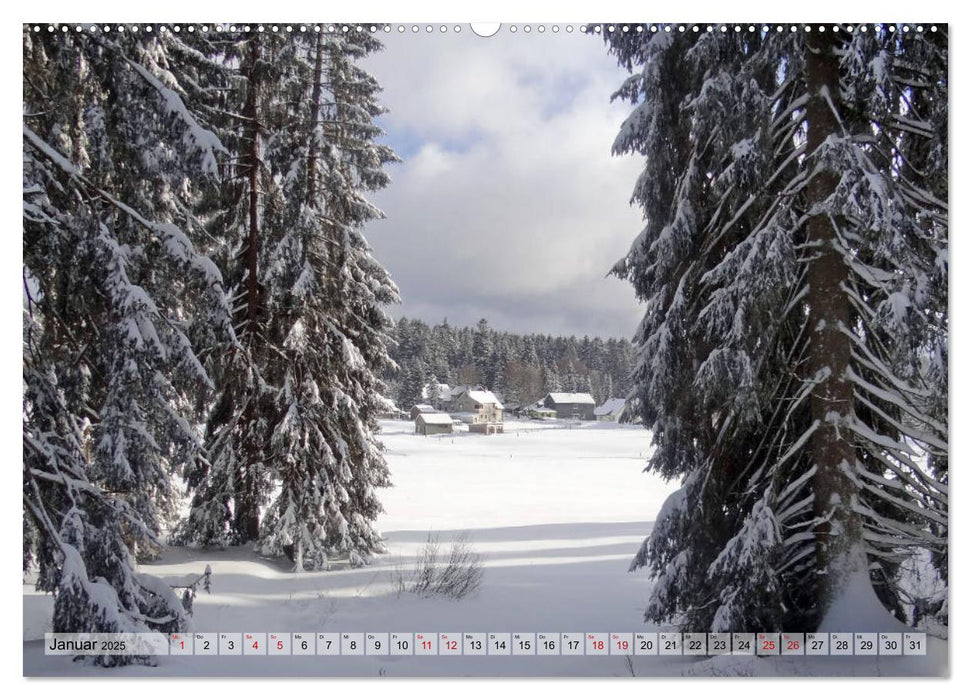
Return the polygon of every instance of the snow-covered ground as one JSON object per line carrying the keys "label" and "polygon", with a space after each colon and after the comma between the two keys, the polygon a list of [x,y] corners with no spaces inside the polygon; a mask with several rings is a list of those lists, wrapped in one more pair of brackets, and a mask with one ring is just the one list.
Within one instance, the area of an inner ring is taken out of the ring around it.
{"label": "snow-covered ground", "polygon": [[[395,486],[381,494],[387,512],[379,520],[389,551],[361,570],[338,565],[328,572],[292,573],[289,562],[262,559],[243,547],[214,552],[175,547],[145,570],[163,577],[178,577],[212,567],[212,593],[199,593],[193,614],[197,632],[630,632],[655,630],[641,618],[651,584],[646,572],[627,573],[629,563],[665,498],[676,487],[641,471],[650,451],[650,434],[640,428],[607,423],[507,422],[504,435],[461,434],[425,437],[414,435],[412,422],[385,421],[381,429]],[[24,671],[25,675],[146,676],[495,676],[864,675],[938,675],[946,673],[946,643],[930,638],[928,657],[701,658],[695,657],[631,657],[610,656],[514,657],[160,657],[157,666],[103,670],[72,663],[68,657],[44,657],[41,640],[49,625],[51,599],[24,586]],[[466,532],[472,547],[483,559],[483,579],[479,591],[461,600],[424,599],[396,590],[396,579],[410,575],[417,555],[431,532],[444,544]]]}

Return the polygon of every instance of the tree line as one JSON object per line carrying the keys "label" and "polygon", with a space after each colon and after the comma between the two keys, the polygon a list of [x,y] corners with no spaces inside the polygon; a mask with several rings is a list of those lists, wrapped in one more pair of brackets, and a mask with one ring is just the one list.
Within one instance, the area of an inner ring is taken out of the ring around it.
{"label": "tree line", "polygon": [[491,328],[484,318],[473,327],[452,326],[447,320],[431,326],[418,319],[400,318],[391,332],[390,355],[396,366],[387,370],[385,377],[391,395],[401,409],[432,399],[425,389],[433,384],[464,385],[481,385],[499,394],[507,405],[523,405],[539,400],[550,391],[589,392],[598,403],[613,397],[627,397],[632,387],[631,379],[634,363],[634,346],[625,339],[508,333]]}

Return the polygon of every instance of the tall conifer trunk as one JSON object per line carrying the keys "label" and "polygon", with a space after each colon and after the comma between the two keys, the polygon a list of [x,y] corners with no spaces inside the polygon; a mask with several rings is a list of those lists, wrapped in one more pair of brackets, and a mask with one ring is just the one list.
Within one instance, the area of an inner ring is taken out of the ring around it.
{"label": "tall conifer trunk", "polygon": [[[344,125],[347,118],[347,106],[350,97],[344,93],[347,89],[344,63],[345,59],[342,53],[343,47],[335,43],[330,47],[329,58],[329,79],[335,105],[333,121],[331,125],[330,141],[345,153],[353,148],[348,139]],[[326,205],[328,213],[337,222],[330,251],[331,296],[335,301],[341,298],[341,278],[346,262],[347,235],[344,228],[349,222],[349,214],[346,210],[346,200],[342,197],[336,197]],[[347,157],[343,156],[336,165],[347,178]],[[336,316],[343,315],[343,305],[335,303],[334,310]]]}
{"label": "tall conifer trunk", "polygon": [[[244,336],[249,347],[253,351],[259,323],[259,286],[258,275],[259,231],[259,85],[258,63],[260,56],[259,37],[255,33],[252,38],[245,73],[247,80],[247,97],[244,116],[245,122],[246,161],[248,188],[248,236],[246,250],[246,322]],[[245,410],[243,424],[249,427],[244,452],[245,462],[242,467],[236,487],[235,509],[235,529],[244,540],[253,541],[259,539],[259,521],[258,476],[255,472],[258,467],[260,451],[256,441],[259,432],[255,424],[260,419],[258,407],[255,402],[255,395],[252,391]]]}
{"label": "tall conifer trunk", "polygon": [[307,205],[311,207],[317,194],[316,187],[317,162],[319,147],[317,136],[317,131],[320,125],[322,66],[323,56],[323,40],[321,35],[317,33],[315,47],[315,56],[310,125],[307,171]]}
{"label": "tall conifer trunk", "polygon": [[[814,477],[814,503],[817,567],[821,574],[817,579],[817,612],[822,617],[841,593],[849,575],[860,566],[865,566],[862,547],[862,523],[854,508],[857,488],[849,476],[856,459],[851,433],[843,427],[852,414],[853,388],[846,375],[851,359],[851,342],[844,332],[850,327],[850,304],[844,286],[849,278],[849,271],[842,256],[830,215],[821,209],[823,202],[833,194],[839,181],[839,174],[823,166],[807,185],[808,207],[807,237],[809,261],[807,302],[810,308],[810,372],[818,381],[810,397],[811,417],[819,424],[810,442],[813,463],[817,470]],[[835,109],[839,109],[839,63],[835,52],[836,38],[832,33],[807,33],[806,77],[809,94],[807,109],[809,158],[820,149],[827,138],[841,133]],[[812,167],[820,167],[814,158]]]}

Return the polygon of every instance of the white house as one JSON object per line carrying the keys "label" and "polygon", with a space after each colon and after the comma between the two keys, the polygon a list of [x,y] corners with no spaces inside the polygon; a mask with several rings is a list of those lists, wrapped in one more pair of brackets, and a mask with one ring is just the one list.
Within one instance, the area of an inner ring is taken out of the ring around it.
{"label": "white house", "polygon": [[503,416],[503,405],[491,391],[483,390],[468,390],[463,393],[453,400],[449,410],[469,424],[470,431],[488,433],[502,432]]}

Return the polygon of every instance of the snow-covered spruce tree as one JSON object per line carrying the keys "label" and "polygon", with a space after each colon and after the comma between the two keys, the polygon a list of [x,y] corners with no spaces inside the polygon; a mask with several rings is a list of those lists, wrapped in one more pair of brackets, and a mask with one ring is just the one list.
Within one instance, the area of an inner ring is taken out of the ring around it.
{"label": "snow-covered spruce tree", "polygon": [[[912,289],[886,303],[880,318],[885,334],[892,338],[904,330],[912,342],[900,347],[892,366],[907,377],[917,365],[925,376],[926,392],[920,401],[926,413],[937,422],[938,430],[945,435],[948,422],[948,381],[947,306],[943,301],[947,296],[947,238],[948,164],[947,148],[948,116],[947,82],[940,77],[947,75],[947,27],[940,27],[917,41],[906,34],[901,40],[909,45],[908,53],[894,64],[899,85],[899,98],[907,106],[903,111],[886,104],[880,94],[867,89],[866,73],[858,69],[858,94],[865,95],[882,107],[888,121],[896,125],[896,152],[884,145],[885,157],[898,158],[894,165],[900,171],[904,195],[926,211],[917,224],[924,235],[907,239],[911,246],[924,246],[923,239],[930,238],[931,248],[923,253],[925,262],[937,256],[932,267],[924,263],[912,282]],[[914,607],[947,623],[947,589],[948,571],[947,546],[930,550],[930,558],[943,584],[930,600],[913,600]],[[948,457],[945,443],[941,442],[928,455],[927,466],[945,494],[948,481]],[[919,305],[928,296],[937,300],[934,314],[914,314],[906,305],[910,296],[916,296]],[[930,527],[943,545],[947,539],[947,519],[939,518]],[[932,509],[936,499],[923,497]]]}
{"label": "snow-covered spruce tree", "polygon": [[397,291],[386,272],[374,261],[360,227],[381,214],[361,196],[388,183],[381,165],[395,158],[389,149],[376,144],[377,83],[354,64],[357,59],[380,46],[372,37],[336,38],[314,33],[283,36],[257,32],[222,33],[214,44],[232,71],[223,140],[237,156],[238,168],[227,177],[223,199],[213,210],[210,227],[232,253],[226,255],[240,347],[226,356],[220,375],[220,392],[207,425],[207,459],[188,481],[194,494],[190,515],[180,531],[183,539],[205,543],[258,541],[264,553],[293,555],[298,567],[323,564],[334,554],[348,554],[355,565],[381,546],[372,523],[380,508],[373,489],[390,483],[376,435],[376,413],[384,404],[377,375],[390,361],[384,348],[389,321],[380,306],[397,300]]}
{"label": "snow-covered spruce tree", "polygon": [[400,405],[401,409],[407,409],[416,404],[427,403],[424,393],[431,377],[428,366],[420,356],[407,364],[402,366],[400,374]]}
{"label": "snow-covered spruce tree", "polygon": [[[159,545],[158,536],[173,514],[176,496],[173,471],[196,452],[200,440],[189,425],[188,395],[212,384],[189,343],[190,323],[197,322],[231,335],[228,307],[217,268],[193,246],[192,181],[211,177],[219,144],[184,105],[172,76],[165,71],[165,52],[155,39],[97,33],[34,33],[24,28],[24,348],[23,441],[24,567],[37,570],[39,589],[55,593],[53,629],[66,632],[184,630],[186,614],[169,587],[136,570],[135,555],[151,555]],[[107,656],[96,660],[107,665],[133,659]]]}
{"label": "snow-covered spruce tree", "polygon": [[179,526],[178,541],[210,545],[223,545],[259,541],[261,512],[271,487],[265,461],[266,445],[271,428],[276,390],[265,376],[267,359],[276,353],[267,333],[267,313],[263,275],[266,265],[267,244],[276,233],[266,226],[272,207],[279,206],[280,194],[265,158],[266,144],[276,136],[269,115],[280,102],[287,62],[278,52],[289,50],[289,39],[274,33],[257,33],[255,25],[252,32],[220,30],[212,36],[198,36],[188,40],[204,66],[211,65],[213,80],[219,91],[212,96],[213,126],[232,156],[221,174],[221,184],[200,211],[214,245],[213,255],[224,268],[237,343],[227,343],[211,361],[219,392],[208,411],[205,439],[205,457],[186,472],[186,483],[192,494],[189,515]]}
{"label": "snow-covered spruce tree", "polygon": [[648,309],[635,338],[639,352],[634,396],[657,447],[648,467],[669,478],[682,477],[682,488],[667,502],[632,566],[649,566],[658,578],[645,616],[653,620],[674,619],[693,630],[810,629],[831,624],[845,598],[873,589],[886,608],[903,618],[897,564],[918,550],[929,551],[944,562],[947,519],[947,335],[946,74],[947,38],[913,31],[835,32],[604,32],[609,48],[632,74],[616,95],[636,105],[614,144],[615,153],[640,153],[646,162],[631,199],[645,210],[645,228],[614,272],[630,281]]}
{"label": "snow-covered spruce tree", "polygon": [[384,215],[366,200],[363,194],[388,185],[384,165],[397,159],[390,149],[375,142],[382,133],[373,120],[384,111],[376,99],[381,86],[355,63],[382,45],[369,35],[326,36],[293,37],[292,69],[296,75],[287,104],[301,105],[301,112],[286,114],[287,133],[282,130],[267,156],[280,183],[283,205],[266,224],[286,232],[269,252],[266,282],[271,341],[279,350],[279,358],[268,374],[280,389],[267,462],[279,489],[267,511],[261,538],[263,550],[274,554],[292,546],[297,571],[306,565],[321,566],[334,554],[348,554],[352,565],[365,564],[367,555],[384,549],[373,523],[381,508],[374,489],[390,485],[389,473],[376,434],[378,412],[387,406],[378,376],[390,363],[385,346],[391,323],[381,306],[398,301],[398,291],[385,270],[375,261],[361,230],[367,222]]}

